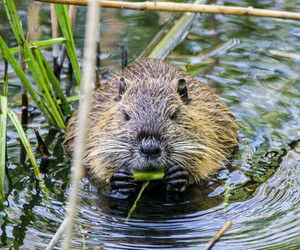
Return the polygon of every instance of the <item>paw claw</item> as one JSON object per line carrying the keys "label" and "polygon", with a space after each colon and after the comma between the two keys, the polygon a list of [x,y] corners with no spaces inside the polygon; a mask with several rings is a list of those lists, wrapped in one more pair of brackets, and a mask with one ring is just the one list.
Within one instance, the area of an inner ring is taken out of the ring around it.
{"label": "paw claw", "polygon": [[112,189],[130,188],[132,188],[136,187],[136,183],[124,181],[114,181],[110,183],[112,184],[111,185]]}
{"label": "paw claw", "polygon": [[121,169],[120,169],[112,176],[110,180],[112,191],[115,192],[124,194],[128,194],[128,195],[135,192],[137,184],[133,182],[134,179],[131,173],[125,170]]}
{"label": "paw claw", "polygon": [[166,183],[166,187],[167,191],[183,192],[186,188],[188,184],[188,179],[189,175],[187,171],[182,167],[177,165],[175,165],[168,170],[165,175],[164,180]]}

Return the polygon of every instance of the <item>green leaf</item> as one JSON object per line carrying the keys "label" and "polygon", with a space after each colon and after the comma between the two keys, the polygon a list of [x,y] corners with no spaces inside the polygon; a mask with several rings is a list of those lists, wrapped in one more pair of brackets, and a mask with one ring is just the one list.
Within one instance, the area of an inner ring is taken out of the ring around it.
{"label": "green leaf", "polygon": [[[37,41],[29,44],[31,47],[35,46],[40,48],[41,47],[45,47],[50,46],[54,44],[65,42],[67,40],[64,38],[55,38],[53,39],[45,40],[41,41]],[[19,48],[17,45],[16,47],[14,47],[10,48],[10,52],[13,54],[18,52]]]}
{"label": "green leaf", "polygon": [[13,0],[3,0],[3,2],[7,15],[9,21],[14,34],[16,39],[17,39],[18,43],[25,40],[24,32],[23,31],[20,21],[18,17],[17,11]]}
{"label": "green leaf", "polygon": [[3,200],[4,198],[4,188],[5,172],[6,152],[6,136],[7,116],[7,97],[5,96],[0,96],[0,199]]}
{"label": "green leaf", "polygon": [[45,185],[43,178],[41,174],[34,154],[30,144],[28,140],[21,124],[17,116],[12,110],[8,108],[7,111],[7,113],[9,117],[13,123],[19,135],[23,145],[26,151],[31,163],[33,167],[34,173],[37,178],[39,181],[41,187],[47,196],[50,193]]}
{"label": "green leaf", "polygon": [[56,14],[57,18],[59,24],[63,35],[66,40],[65,42],[65,46],[72,66],[77,83],[78,83],[79,86],[81,82],[81,71],[79,66],[77,57],[76,53],[74,40],[69,18],[67,9],[66,5],[58,4],[54,4]]}
{"label": "green leaf", "polygon": [[[58,98],[61,100],[62,106],[64,110],[65,114],[73,115],[72,114],[72,113],[67,100],[64,94],[56,77],[54,74],[52,69],[39,49],[37,49],[36,52],[38,52],[40,58],[41,58],[43,66],[44,66],[49,80],[53,88],[57,94]],[[58,105],[58,102],[57,103]]]}
{"label": "green leaf", "polygon": [[[6,59],[4,59],[5,63],[4,75],[4,79],[3,92],[3,96],[6,96],[7,98],[8,92],[8,63]],[[1,52],[1,48],[0,50]]]}
{"label": "green leaf", "polygon": [[138,195],[133,205],[128,213],[126,220],[127,223],[131,217],[132,213],[135,211],[137,204],[140,199],[142,194],[145,189],[149,184],[151,180],[159,180],[163,179],[164,175],[164,171],[163,170],[159,170],[157,171],[151,171],[145,172],[147,171],[141,172],[134,172],[133,175],[135,181],[147,181],[145,182],[144,182]]}
{"label": "green leaf", "polygon": [[[80,95],[76,95],[68,97],[66,99],[68,103],[73,102],[79,101],[80,99]],[[61,100],[57,100],[58,104],[61,104]]]}
{"label": "green leaf", "polygon": [[126,220],[127,223],[130,219],[132,214],[136,208],[137,204],[140,199],[142,194],[145,189],[149,184],[150,182],[148,181],[144,183],[143,184],[139,193],[133,205],[128,213]]}
{"label": "green leaf", "polygon": [[[18,17],[14,1],[3,0],[5,6],[6,12],[15,36],[18,42],[27,64],[31,72],[34,79],[40,90],[49,111],[47,116],[44,108],[42,108],[42,104],[40,104],[41,110],[45,116],[49,119],[49,123],[54,123],[54,121],[59,128],[65,129],[66,125],[61,111],[57,103],[56,104],[56,99],[51,88],[49,89],[48,85],[49,80],[47,76],[46,72],[42,64],[37,62],[35,59],[39,59],[38,57],[34,58],[31,50],[31,46],[25,39],[23,30]],[[4,52],[2,48],[2,53],[6,56],[12,53]],[[26,79],[26,74],[22,71],[25,74],[21,77],[25,76]],[[1,43],[4,44],[3,38]],[[34,92],[32,90],[30,94]]]}
{"label": "green leaf", "polygon": [[42,95],[46,103],[48,108],[52,115],[56,123],[60,128],[65,129],[66,125],[64,120],[63,115],[57,102],[48,77],[47,74],[42,58],[42,54],[37,48],[33,48],[31,51],[34,59],[35,60],[38,67],[38,68],[34,69],[35,73],[33,74],[37,74],[41,76],[37,82],[37,84]]}
{"label": "green leaf", "polygon": [[25,73],[22,69],[18,62],[12,54],[4,41],[0,35],[0,48],[2,52],[3,56],[9,63],[12,67],[19,78],[24,85],[28,92],[31,96],[34,101],[45,117],[47,120],[48,118],[50,122],[52,121],[52,117],[44,103],[38,93],[27,78]]}

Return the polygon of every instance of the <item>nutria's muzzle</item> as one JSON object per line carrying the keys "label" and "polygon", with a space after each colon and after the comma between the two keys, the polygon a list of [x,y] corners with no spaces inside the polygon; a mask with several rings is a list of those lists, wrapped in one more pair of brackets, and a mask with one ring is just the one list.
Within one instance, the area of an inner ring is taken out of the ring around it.
{"label": "nutria's muzzle", "polygon": [[158,140],[154,137],[143,138],[140,143],[140,152],[139,152],[141,156],[146,158],[150,160],[152,160],[156,159],[160,157],[162,153],[162,149]]}

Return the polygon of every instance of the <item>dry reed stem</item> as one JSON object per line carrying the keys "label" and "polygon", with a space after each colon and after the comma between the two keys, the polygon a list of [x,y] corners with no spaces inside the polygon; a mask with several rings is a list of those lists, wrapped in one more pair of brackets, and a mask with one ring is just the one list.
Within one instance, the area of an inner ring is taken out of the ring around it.
{"label": "dry reed stem", "polygon": [[85,147],[85,140],[88,128],[88,116],[92,97],[93,81],[95,63],[96,43],[95,44],[96,39],[95,34],[99,34],[98,30],[99,26],[99,18],[100,8],[98,8],[98,0],[90,0],[88,9],[86,27],[85,43],[84,66],[81,88],[81,93],[83,93],[83,97],[80,101],[78,120],[78,134],[74,141],[76,146],[74,150],[73,160],[73,168],[71,180],[71,187],[72,189],[68,198],[67,218],[69,222],[66,228],[66,235],[63,246],[63,249],[70,250],[74,221],[76,214],[76,208],[78,197],[79,185],[83,175],[83,169],[82,164]]}
{"label": "dry reed stem", "polygon": [[[52,34],[52,38],[58,38],[58,23],[54,7],[54,4],[51,4],[51,26]],[[57,59],[59,55],[59,44],[53,44],[53,53],[52,51],[53,57]]]}
{"label": "dry reed stem", "polygon": [[69,8],[69,13],[68,11],[69,15],[70,21],[72,32],[74,32],[75,23],[76,19],[77,10],[77,6],[73,5],[72,4]]}
{"label": "dry reed stem", "polygon": [[224,233],[232,224],[232,222],[231,221],[227,221],[226,223],[218,232],[208,243],[204,249],[204,250],[208,250],[212,249],[213,245],[222,237]]}
{"label": "dry reed stem", "polygon": [[69,223],[67,218],[66,217],[59,227],[49,243],[48,244],[46,248],[45,249],[45,250],[49,250],[53,249],[60,238],[61,236],[64,232],[68,223]]}
{"label": "dry reed stem", "polygon": [[[280,18],[289,19],[300,20],[300,14],[298,13],[283,11],[268,10],[258,9],[250,7],[237,7],[223,6],[213,5],[191,4],[182,3],[164,2],[135,2],[113,1],[97,1],[101,7],[110,8],[128,9],[139,10],[161,11],[180,12],[188,12],[203,13],[220,14],[241,15],[252,16],[265,17]],[[56,3],[72,5],[77,5],[86,6],[88,2],[85,0],[35,0],[41,2]]]}

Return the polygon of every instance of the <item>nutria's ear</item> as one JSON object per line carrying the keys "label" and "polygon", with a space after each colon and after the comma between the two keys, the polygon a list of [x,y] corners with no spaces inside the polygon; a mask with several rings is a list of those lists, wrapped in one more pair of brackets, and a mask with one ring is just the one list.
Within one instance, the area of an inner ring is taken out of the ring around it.
{"label": "nutria's ear", "polygon": [[115,98],[116,101],[120,101],[121,99],[122,94],[125,92],[126,88],[126,82],[124,78],[122,76],[119,81],[119,90],[118,97]]}
{"label": "nutria's ear", "polygon": [[188,93],[186,81],[185,79],[179,79],[176,85],[178,94],[179,94],[182,100],[185,104],[188,104],[190,100],[188,97]]}

